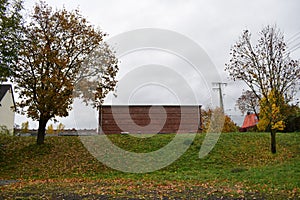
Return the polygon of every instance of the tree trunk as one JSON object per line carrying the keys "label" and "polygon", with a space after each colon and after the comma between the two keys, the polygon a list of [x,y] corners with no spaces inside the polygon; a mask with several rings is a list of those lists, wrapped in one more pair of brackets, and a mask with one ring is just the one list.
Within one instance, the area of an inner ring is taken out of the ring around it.
{"label": "tree trunk", "polygon": [[37,140],[37,145],[41,145],[44,144],[45,135],[46,125],[48,121],[47,119],[40,118],[39,123],[38,131]]}
{"label": "tree trunk", "polygon": [[254,112],[257,118],[258,121],[259,119],[259,115],[255,109]]}
{"label": "tree trunk", "polygon": [[276,152],[276,131],[275,130],[271,130],[271,151],[274,155]]}

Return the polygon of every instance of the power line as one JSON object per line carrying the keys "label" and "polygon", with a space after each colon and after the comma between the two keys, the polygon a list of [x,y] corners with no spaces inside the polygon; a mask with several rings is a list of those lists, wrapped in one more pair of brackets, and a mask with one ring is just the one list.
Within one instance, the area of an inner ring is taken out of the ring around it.
{"label": "power line", "polygon": [[287,43],[289,47],[288,48],[289,52],[291,53],[299,49],[300,47],[300,32],[298,32],[295,34],[287,40]]}
{"label": "power line", "polygon": [[288,39],[287,38],[287,43],[291,43],[295,40],[295,36],[297,39],[300,35],[300,31],[298,32]]}
{"label": "power line", "polygon": [[293,44],[293,43],[297,42],[298,39],[298,42],[300,38],[300,34],[298,37],[292,40],[293,41],[286,43],[289,45]]}
{"label": "power line", "polygon": [[295,51],[300,48],[300,42],[298,42],[298,43],[290,48],[289,47],[289,51],[290,53]]}
{"label": "power line", "polygon": [[286,43],[291,47],[287,47],[288,51],[285,52],[284,55],[286,59],[289,55],[289,54],[294,52],[300,48],[300,32],[297,32],[297,33],[293,35],[293,36],[288,39],[287,39]]}

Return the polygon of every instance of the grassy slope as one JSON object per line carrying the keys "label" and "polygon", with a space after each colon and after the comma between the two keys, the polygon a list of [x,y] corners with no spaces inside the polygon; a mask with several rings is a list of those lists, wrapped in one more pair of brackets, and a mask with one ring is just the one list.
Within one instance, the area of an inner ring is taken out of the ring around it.
{"label": "grassy slope", "polygon": [[[160,197],[167,192],[172,196],[180,194],[181,198],[200,196],[219,196],[260,197],[284,199],[288,197],[299,198],[300,180],[300,156],[299,133],[277,134],[278,151],[276,155],[271,154],[269,148],[269,133],[232,133],[230,134],[222,134],[217,144],[207,157],[199,160],[198,155],[204,135],[198,135],[189,149],[182,157],[172,164],[165,168],[155,172],[144,174],[136,174],[124,173],[113,170],[101,164],[87,152],[78,137],[52,137],[46,139],[46,146],[35,146],[35,138],[25,137],[8,137],[0,136],[2,147],[5,151],[0,152],[0,179],[17,179],[23,182],[0,187],[4,195],[15,195],[17,191],[25,193],[50,193],[59,190],[63,193],[71,192],[81,194],[91,193],[101,195],[123,196],[127,197],[139,195],[146,197]],[[137,152],[148,152],[158,149],[171,141],[174,135],[158,135],[145,139],[140,139],[124,135],[110,135],[112,142],[125,149]]]}

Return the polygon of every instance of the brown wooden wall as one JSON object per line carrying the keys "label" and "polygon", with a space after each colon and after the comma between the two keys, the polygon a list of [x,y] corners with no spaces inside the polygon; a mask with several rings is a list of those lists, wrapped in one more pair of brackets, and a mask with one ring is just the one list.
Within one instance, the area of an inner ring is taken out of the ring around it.
{"label": "brown wooden wall", "polygon": [[174,106],[166,105],[162,106],[140,105],[123,106],[115,105],[113,106],[103,105],[99,111],[99,122],[101,129],[100,133],[109,134],[116,134],[124,132],[135,133],[187,133],[191,132],[195,133],[200,131],[201,123],[201,106],[198,105],[194,106]]}

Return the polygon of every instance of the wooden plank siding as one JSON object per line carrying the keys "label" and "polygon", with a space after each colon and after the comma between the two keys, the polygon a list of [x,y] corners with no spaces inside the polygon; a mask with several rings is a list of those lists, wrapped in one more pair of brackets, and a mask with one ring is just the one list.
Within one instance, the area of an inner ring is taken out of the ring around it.
{"label": "wooden plank siding", "polygon": [[99,110],[99,117],[100,133],[109,134],[119,134],[123,132],[136,133],[186,133],[193,132],[193,133],[201,131],[201,106],[198,105],[194,106],[161,105],[162,106],[154,105],[156,106],[146,105],[125,105],[127,106],[119,105],[103,105]]}

